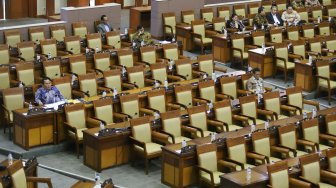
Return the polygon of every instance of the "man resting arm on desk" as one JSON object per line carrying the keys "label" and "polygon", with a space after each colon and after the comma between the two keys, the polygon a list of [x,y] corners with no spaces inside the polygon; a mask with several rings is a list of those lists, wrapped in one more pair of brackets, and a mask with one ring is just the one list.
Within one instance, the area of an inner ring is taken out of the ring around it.
{"label": "man resting arm on desk", "polygon": [[254,93],[259,94],[264,93],[265,91],[263,80],[260,76],[261,72],[260,74],[260,70],[259,68],[255,68],[251,71],[253,72],[253,76],[248,80],[247,85],[248,90]]}
{"label": "man resting arm on desk", "polygon": [[42,86],[37,91],[35,95],[35,101],[38,105],[43,106],[41,105],[49,104],[57,102],[64,100],[64,98],[58,89],[54,86],[52,86],[52,80],[48,77],[44,77],[41,82]]}

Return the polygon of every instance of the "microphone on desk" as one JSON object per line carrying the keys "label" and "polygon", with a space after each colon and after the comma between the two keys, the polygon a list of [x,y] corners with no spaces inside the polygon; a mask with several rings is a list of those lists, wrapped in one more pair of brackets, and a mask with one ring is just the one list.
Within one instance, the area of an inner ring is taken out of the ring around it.
{"label": "microphone on desk", "polygon": [[119,40],[112,45],[111,45],[115,50],[115,45],[119,44],[120,42],[120,40]]}
{"label": "microphone on desk", "polygon": [[87,92],[84,92],[86,96],[90,97],[89,91],[85,91]]}

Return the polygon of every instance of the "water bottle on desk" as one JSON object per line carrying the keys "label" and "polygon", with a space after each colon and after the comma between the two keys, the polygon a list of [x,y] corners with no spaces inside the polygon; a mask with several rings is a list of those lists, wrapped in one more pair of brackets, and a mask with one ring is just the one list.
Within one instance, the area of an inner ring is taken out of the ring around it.
{"label": "water bottle on desk", "polygon": [[115,98],[117,96],[118,92],[116,88],[114,88],[113,91],[113,98]]}
{"label": "water bottle on desk", "polygon": [[102,93],[102,96],[103,98],[107,96],[105,95],[107,95],[105,89]]}
{"label": "water bottle on desk", "polygon": [[97,53],[100,51],[98,47],[99,46],[96,46],[95,51]]}
{"label": "water bottle on desk", "polygon": [[49,52],[47,57],[49,61],[52,57],[51,56],[51,53]]}
{"label": "water bottle on desk", "polygon": [[269,127],[269,120],[268,120],[266,121],[265,122],[264,127],[266,131]]}
{"label": "water bottle on desk", "polygon": [[213,71],[212,76],[212,80],[216,81],[216,75],[215,71]]}
{"label": "water bottle on desk", "polygon": [[316,118],[317,115],[315,107],[312,112],[312,118]]}
{"label": "water bottle on desk", "polygon": [[100,122],[100,130],[104,130],[105,128],[104,123],[102,122]]}
{"label": "water bottle on desk", "polygon": [[28,107],[28,111],[31,111],[33,108],[33,106],[31,102],[30,102]]}
{"label": "water bottle on desk", "polygon": [[303,118],[304,120],[307,119],[307,112],[304,112],[303,114]]}
{"label": "water bottle on desk", "polygon": [[96,185],[100,185],[100,174],[97,172],[95,172],[95,183]]}
{"label": "water bottle on desk", "polygon": [[13,157],[11,153],[9,153],[8,156],[8,164],[11,165],[13,164]]}
{"label": "water bottle on desk", "polygon": [[187,145],[187,144],[186,140],[183,140],[181,144],[182,144],[182,148],[186,147]]}
{"label": "water bottle on desk", "polygon": [[164,82],[164,86],[167,90],[168,88],[168,82],[166,78]]}
{"label": "water bottle on desk", "polygon": [[249,166],[246,171],[246,180],[249,181],[251,180],[251,169]]}

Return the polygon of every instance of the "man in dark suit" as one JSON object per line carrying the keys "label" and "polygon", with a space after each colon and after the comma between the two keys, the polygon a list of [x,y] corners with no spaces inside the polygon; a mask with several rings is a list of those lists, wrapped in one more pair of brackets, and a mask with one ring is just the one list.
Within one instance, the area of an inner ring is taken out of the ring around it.
{"label": "man in dark suit", "polygon": [[105,33],[108,32],[113,31],[113,29],[108,22],[108,19],[106,15],[102,15],[101,17],[101,21],[99,25],[97,27],[98,32],[101,33],[102,37],[105,37]]}
{"label": "man in dark suit", "polygon": [[280,14],[278,13],[278,9],[276,5],[272,5],[271,10],[271,12],[267,14],[267,19],[270,25],[271,24],[277,26],[283,26],[283,20],[281,18]]}

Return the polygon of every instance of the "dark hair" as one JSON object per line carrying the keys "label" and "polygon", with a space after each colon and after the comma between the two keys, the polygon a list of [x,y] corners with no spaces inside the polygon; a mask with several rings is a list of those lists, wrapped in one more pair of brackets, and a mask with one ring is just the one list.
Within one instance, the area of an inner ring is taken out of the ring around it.
{"label": "dark hair", "polygon": [[293,8],[293,5],[292,4],[288,4],[286,7],[287,10],[290,6],[291,7]]}
{"label": "dark hair", "polygon": [[48,81],[52,82],[51,78],[47,77],[43,77],[41,81],[42,86],[46,80],[50,80]]}
{"label": "dark hair", "polygon": [[255,74],[256,72],[260,72],[260,69],[257,67],[252,69],[252,73]]}
{"label": "dark hair", "polygon": [[236,16],[238,15],[236,13],[232,13],[231,18],[231,20]]}
{"label": "dark hair", "polygon": [[277,5],[273,4],[271,7],[271,11],[274,7],[277,9],[278,9]]}
{"label": "dark hair", "polygon": [[101,21],[103,21],[105,17],[108,17],[106,15],[102,15],[101,17]]}
{"label": "dark hair", "polygon": [[259,14],[264,11],[264,7],[262,6],[258,8],[258,12]]}
{"label": "dark hair", "polygon": [[137,27],[137,31],[138,31],[144,27],[142,25],[138,25]]}

